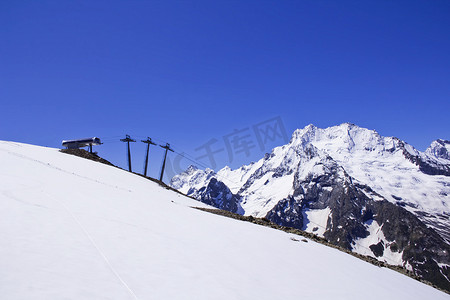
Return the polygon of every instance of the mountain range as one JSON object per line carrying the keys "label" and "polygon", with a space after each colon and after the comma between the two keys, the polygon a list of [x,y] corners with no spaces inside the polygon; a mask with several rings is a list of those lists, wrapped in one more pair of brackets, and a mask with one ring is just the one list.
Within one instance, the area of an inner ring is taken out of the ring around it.
{"label": "mountain range", "polygon": [[264,218],[280,225],[294,227],[320,236],[337,245],[360,254],[371,256],[392,265],[399,265],[444,289],[450,290],[450,140],[435,140],[424,153],[396,137],[384,137],[374,131],[348,123],[323,129],[310,125],[293,133],[289,143],[275,148],[258,161],[234,170],[226,167],[216,172],[210,169],[202,170],[192,166],[172,179],[170,186],[207,204],[243,215]]}

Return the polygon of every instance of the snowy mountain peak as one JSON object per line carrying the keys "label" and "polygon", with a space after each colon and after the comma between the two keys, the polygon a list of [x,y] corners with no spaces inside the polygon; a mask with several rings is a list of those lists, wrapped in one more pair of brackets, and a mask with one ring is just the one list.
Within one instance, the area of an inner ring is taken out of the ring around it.
{"label": "snowy mountain peak", "polygon": [[316,132],[319,128],[316,127],[312,124],[310,124],[308,125],[302,129],[296,129],[293,133],[290,142],[290,144],[303,140],[307,141],[309,136],[315,136]]}
{"label": "snowy mountain peak", "polygon": [[443,140],[437,140],[424,152],[419,151],[409,144],[395,137],[383,137],[376,131],[363,128],[351,123],[344,123],[339,125],[323,129],[318,128],[311,124],[302,129],[295,130],[290,141],[289,145],[304,148],[309,145],[313,145],[319,149],[325,151],[335,158],[349,159],[350,156],[363,156],[367,155],[367,158],[377,159],[395,156],[400,161],[405,159],[414,165],[419,166],[420,170],[431,175],[450,175],[450,163],[441,159],[450,160],[450,142]]}
{"label": "snowy mountain peak", "polygon": [[198,167],[194,166],[195,165],[190,165],[186,170],[185,172],[188,174],[192,174],[198,170]]}
{"label": "snowy mountain peak", "polygon": [[439,139],[434,141],[433,141],[430,146],[426,149],[425,153],[432,156],[443,159],[450,160],[450,141],[446,140]]}
{"label": "snowy mountain peak", "polygon": [[217,174],[214,171],[208,168],[204,170],[199,169],[194,166],[190,166],[187,170],[176,176],[171,180],[171,186],[176,189],[186,194],[192,194],[192,189],[199,188],[203,186],[205,182],[209,182],[209,180]]}
{"label": "snowy mountain peak", "polygon": [[396,148],[395,138],[382,138],[376,131],[363,128],[351,123],[344,123],[339,125],[323,129],[318,128],[313,125],[309,125],[302,129],[297,129],[293,134],[290,144],[296,144],[305,145],[310,143],[314,145],[318,145],[319,150],[324,147],[332,149],[335,151],[341,151],[352,152],[357,150],[370,151],[376,150],[381,151],[388,149]]}

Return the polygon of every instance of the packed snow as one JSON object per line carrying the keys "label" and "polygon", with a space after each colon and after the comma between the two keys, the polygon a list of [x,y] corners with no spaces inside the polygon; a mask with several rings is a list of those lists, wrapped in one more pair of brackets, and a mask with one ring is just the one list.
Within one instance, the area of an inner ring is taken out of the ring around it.
{"label": "packed snow", "polygon": [[304,243],[301,237],[249,223],[238,221],[196,210],[192,206],[205,207],[201,203],[161,187],[152,181],[116,168],[62,153],[55,149],[10,142],[0,142],[0,224],[0,294],[3,299],[300,299],[448,299],[448,295],[433,288],[389,269],[374,266],[338,250],[311,241]]}
{"label": "packed snow", "polygon": [[316,209],[312,210],[307,208],[303,213],[304,222],[305,224],[302,230],[313,233],[321,237],[323,237],[327,227],[327,223],[330,216],[331,210],[328,206],[327,208],[323,209]]}

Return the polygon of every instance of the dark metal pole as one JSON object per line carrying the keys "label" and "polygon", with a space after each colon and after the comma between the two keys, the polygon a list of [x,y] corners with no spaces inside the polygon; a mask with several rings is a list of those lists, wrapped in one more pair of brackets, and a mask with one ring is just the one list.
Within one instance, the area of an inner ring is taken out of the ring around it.
{"label": "dark metal pole", "polygon": [[129,173],[130,172],[132,172],[131,159],[131,155],[130,146],[129,142],[130,144],[130,141],[127,141],[128,155]]}
{"label": "dark metal pole", "polygon": [[165,167],[166,159],[168,150],[166,149],[163,162],[162,168],[160,176],[160,179],[158,180],[162,181]]}
{"label": "dark metal pole", "polygon": [[147,175],[148,161],[149,152],[150,144],[147,144],[147,147],[146,156],[144,170],[144,176],[146,176]]}
{"label": "dark metal pole", "polygon": [[166,159],[168,151],[170,151],[174,152],[175,151],[170,148],[170,144],[168,143],[167,142],[165,146],[160,145],[160,147],[164,148],[166,150],[165,153],[163,161],[162,170],[161,169],[160,179],[158,179],[162,182],[165,166],[166,160]]}
{"label": "dark metal pole", "polygon": [[145,162],[144,171],[144,176],[147,176],[148,161],[149,153],[150,144],[155,145],[157,144],[153,142],[152,142],[151,138],[148,137],[147,140],[142,140],[140,141],[147,144],[147,149]]}
{"label": "dark metal pole", "polygon": [[136,140],[132,139],[131,139],[129,135],[128,136],[127,134],[125,139],[121,139],[120,141],[125,142],[127,142],[127,153],[128,159],[129,171],[132,172],[131,161],[131,155],[130,146],[130,142],[136,142]]}

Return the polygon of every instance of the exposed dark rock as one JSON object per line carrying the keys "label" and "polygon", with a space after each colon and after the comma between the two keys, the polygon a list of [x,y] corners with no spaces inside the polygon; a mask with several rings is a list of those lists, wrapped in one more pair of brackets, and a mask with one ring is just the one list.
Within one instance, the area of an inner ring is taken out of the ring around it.
{"label": "exposed dark rock", "polygon": [[450,245],[444,241],[442,237],[433,230],[429,228],[413,214],[403,208],[386,201],[373,201],[368,205],[377,212],[375,219],[382,227],[382,231],[388,241],[395,241],[394,249],[399,252],[403,252],[402,260],[410,264],[416,274],[444,289],[450,292],[450,283],[445,277],[449,278],[448,269],[439,267],[438,263],[450,265]]}
{"label": "exposed dark rock", "polygon": [[373,220],[374,216],[374,215],[371,209],[369,209],[365,211],[362,216],[362,222],[367,223],[369,221]]}
{"label": "exposed dark rock", "polygon": [[384,246],[382,242],[380,241],[379,243],[370,245],[369,247],[372,251],[376,257],[380,257],[383,256],[384,250]]}
{"label": "exposed dark rock", "polygon": [[240,207],[239,202],[239,197],[233,194],[227,186],[222,182],[214,178],[212,178],[207,186],[200,189],[197,193],[199,200],[209,205],[235,213],[238,212]]}
{"label": "exposed dark rock", "polygon": [[292,196],[287,199],[281,200],[277,204],[266,216],[267,219],[276,224],[284,226],[287,226],[300,229],[303,227],[303,223],[302,208]]}
{"label": "exposed dark rock", "polygon": [[392,252],[398,252],[399,248],[398,250],[398,246],[396,242],[393,242],[389,247]]}

